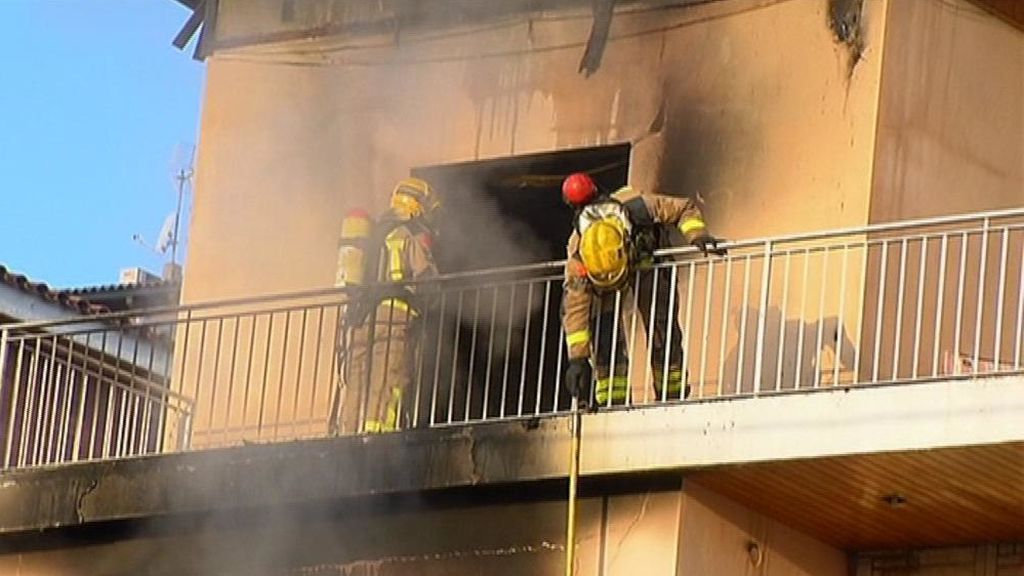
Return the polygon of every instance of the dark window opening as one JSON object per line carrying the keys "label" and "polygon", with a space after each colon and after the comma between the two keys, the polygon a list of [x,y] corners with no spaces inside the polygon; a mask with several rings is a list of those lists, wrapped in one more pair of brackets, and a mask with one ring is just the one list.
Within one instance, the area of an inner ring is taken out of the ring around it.
{"label": "dark window opening", "polygon": [[[560,335],[561,270],[549,270],[538,275],[475,286],[446,289],[440,302],[424,316],[422,324],[422,359],[417,377],[418,387],[417,425],[470,421],[496,417],[521,416],[567,408],[569,396],[562,390],[556,392],[556,379],[565,366],[564,349]],[[565,176],[578,171],[588,171],[602,190],[610,192],[627,183],[630,144],[617,145],[418,168],[412,174],[428,181],[437,191],[444,207],[438,219],[439,238],[435,241],[435,256],[441,273],[454,273],[544,262],[565,259],[565,243],[572,229],[573,210],[561,200],[561,183]]]}

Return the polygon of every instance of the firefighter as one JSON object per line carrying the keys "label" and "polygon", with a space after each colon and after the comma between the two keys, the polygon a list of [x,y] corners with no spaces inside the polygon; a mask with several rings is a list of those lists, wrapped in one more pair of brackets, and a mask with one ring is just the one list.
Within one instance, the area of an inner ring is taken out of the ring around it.
{"label": "firefighter", "polygon": [[350,302],[345,319],[349,333],[343,377],[345,390],[341,409],[342,431],[348,433],[377,433],[398,430],[409,423],[403,421],[402,402],[408,402],[419,345],[418,320],[425,305],[423,289],[403,282],[426,279],[438,275],[431,248],[435,234],[432,218],[439,205],[436,195],[428,183],[418,178],[405,178],[397,184],[390,197],[390,208],[377,222],[365,243],[367,268],[364,276],[369,282],[358,295],[359,305]]}
{"label": "firefighter", "polygon": [[[653,194],[642,194],[626,185],[610,195],[601,195],[590,175],[575,172],[563,181],[563,199],[576,210],[575,228],[568,241],[562,313],[562,319],[569,355],[566,384],[569,393],[587,403],[591,398],[591,382],[596,372],[596,388],[592,397],[598,405],[626,403],[628,393],[628,378],[623,326],[614,334],[616,312],[614,292],[635,288],[639,311],[650,334],[650,355],[655,397],[662,399],[681,399],[689,395],[685,380],[681,332],[676,319],[678,307],[670,296],[674,287],[665,282],[655,287],[655,273],[651,268],[654,250],[661,246],[662,225],[676,226],[688,242],[705,254],[725,255],[725,249],[718,247],[718,240],[707,231],[701,212],[693,200]],[[593,338],[591,330],[591,312],[596,309],[601,334]],[[637,270],[638,283],[629,288],[627,284]]]}

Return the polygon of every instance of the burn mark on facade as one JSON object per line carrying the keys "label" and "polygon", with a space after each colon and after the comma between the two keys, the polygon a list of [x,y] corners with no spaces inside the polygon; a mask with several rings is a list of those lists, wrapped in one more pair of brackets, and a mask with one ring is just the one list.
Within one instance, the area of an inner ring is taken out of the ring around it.
{"label": "burn mark on facade", "polygon": [[594,17],[593,26],[578,71],[587,78],[596,72],[600,66],[610,31],[615,0],[593,0],[593,13]]}
{"label": "burn mark on facade", "polygon": [[828,9],[828,25],[832,32],[836,42],[845,46],[849,56],[847,73],[851,79],[856,67],[863,57],[865,49],[865,32],[862,15],[863,11],[863,0],[829,0]]}

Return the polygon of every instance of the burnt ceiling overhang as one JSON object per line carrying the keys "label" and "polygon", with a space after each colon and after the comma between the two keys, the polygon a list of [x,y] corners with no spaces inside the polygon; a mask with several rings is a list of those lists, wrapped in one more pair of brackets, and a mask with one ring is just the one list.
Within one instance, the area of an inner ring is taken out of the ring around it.
{"label": "burnt ceiling overhang", "polygon": [[173,42],[182,49],[199,29],[201,46],[197,46],[196,57],[200,59],[216,51],[327,38],[345,40],[430,31],[438,31],[555,16],[568,13],[593,18],[593,25],[581,69],[589,62],[590,67],[598,64],[613,14],[628,11],[699,6],[717,3],[761,2],[765,0],[503,0],[499,2],[483,2],[474,0],[176,0],[194,11]]}
{"label": "burnt ceiling overhang", "polygon": [[[477,0],[175,0],[192,11],[172,43],[181,50],[197,35],[194,57],[201,60],[215,51],[330,38],[352,41],[360,39],[390,35],[396,39],[402,34],[453,29],[572,13],[592,18],[591,32],[580,65],[580,71],[589,75],[599,64],[613,15],[627,11],[704,6],[715,4],[770,4],[773,0],[503,0],[499,2],[481,2]],[[1024,31],[1024,3],[1017,0],[968,0],[986,11]]]}

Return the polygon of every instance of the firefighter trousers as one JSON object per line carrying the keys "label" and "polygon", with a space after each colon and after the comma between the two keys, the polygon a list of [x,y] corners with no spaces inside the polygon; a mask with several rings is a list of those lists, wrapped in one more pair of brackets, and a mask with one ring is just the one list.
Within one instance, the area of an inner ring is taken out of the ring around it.
{"label": "firefighter trousers", "polygon": [[417,334],[413,327],[415,323],[415,314],[403,300],[393,299],[382,302],[363,324],[350,330],[346,361],[343,370],[344,388],[341,415],[341,434],[375,433],[399,430],[404,426],[403,402],[409,402],[418,341],[410,341],[410,336]]}
{"label": "firefighter trousers", "polygon": [[634,374],[651,380],[655,400],[680,400],[688,395],[684,365],[682,333],[678,323],[678,296],[672,298],[671,270],[667,268],[639,270],[636,280],[617,294],[606,294],[601,297],[595,327],[594,355],[593,359],[596,381],[593,400],[599,405],[614,405],[627,403],[630,392],[629,381],[630,363],[626,355],[637,348],[642,333],[633,327],[634,319],[628,318],[621,312],[634,304],[648,336],[648,358],[634,359],[649,363],[649,371]]}

